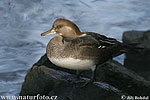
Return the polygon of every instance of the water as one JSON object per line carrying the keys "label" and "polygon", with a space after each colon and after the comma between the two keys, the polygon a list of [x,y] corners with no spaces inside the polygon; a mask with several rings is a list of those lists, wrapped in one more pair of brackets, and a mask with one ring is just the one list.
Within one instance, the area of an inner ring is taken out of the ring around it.
{"label": "water", "polygon": [[[69,19],[73,21],[80,27],[81,31],[89,31],[96,32],[115,38],[120,41],[122,37],[122,33],[127,30],[147,30],[150,26],[150,12],[149,14],[150,6],[150,0],[75,0],[32,0],[0,0],[0,59],[0,95],[18,95],[20,91],[22,83],[27,72],[27,71],[45,52],[46,45],[52,36],[42,37],[41,38],[40,33],[48,30],[51,26],[53,21],[57,18],[65,18]],[[123,55],[116,58],[119,62],[123,62],[124,57]]]}

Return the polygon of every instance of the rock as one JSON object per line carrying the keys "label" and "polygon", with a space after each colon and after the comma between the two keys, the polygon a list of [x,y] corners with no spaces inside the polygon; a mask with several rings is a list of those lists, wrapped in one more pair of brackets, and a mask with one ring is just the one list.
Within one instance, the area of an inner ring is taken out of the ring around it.
{"label": "rock", "polygon": [[[110,61],[106,63],[102,66],[99,66],[96,73],[96,82],[89,84],[85,87],[81,89],[80,87],[89,79],[84,77],[89,77],[91,73],[90,71],[83,71],[81,79],[77,79],[75,75],[75,71],[61,68],[54,65],[49,61],[46,55],[44,55],[37,63],[33,65],[33,66],[28,72],[25,79],[24,83],[23,83],[20,95],[38,95],[36,94],[44,95],[48,95],[50,96],[57,95],[60,100],[99,100],[100,98],[103,100],[119,100],[121,99],[121,95],[148,95],[150,92],[150,83],[148,82],[143,78],[139,76],[135,73],[126,69],[122,65],[115,61]],[[136,91],[139,90],[141,91]]]}
{"label": "rock", "polygon": [[100,98],[104,100],[120,100],[121,96],[121,95],[126,94],[121,92],[121,91],[114,87],[106,83],[102,82],[96,82],[88,84],[86,87],[81,88],[82,85],[87,81],[89,81],[85,78],[81,79],[76,78],[76,76],[67,72],[62,71],[46,67],[45,65],[40,65],[42,64],[44,60],[46,60],[45,56],[43,56],[41,60],[30,69],[25,79],[25,81],[22,86],[22,89],[20,95],[35,95],[39,94],[41,95],[58,96],[58,97],[59,100],[84,100],[99,100]]}
{"label": "rock", "polygon": [[[109,84],[131,95],[141,96],[142,95],[150,95],[150,82],[145,80],[145,79],[134,72],[125,68],[124,66],[119,63],[115,61],[110,61],[112,62],[108,62],[103,65],[103,68],[99,69],[97,74],[99,75],[95,75],[98,77],[97,80],[100,80]],[[136,90],[141,90],[139,91]]]}
{"label": "rock", "polygon": [[140,47],[145,48],[141,51],[131,51],[125,54],[126,58],[125,56],[124,65],[125,67],[134,71],[145,78],[145,79],[150,81],[150,31],[126,31],[128,32],[124,32],[123,35],[123,42],[127,44],[130,44],[135,43],[139,44],[138,47]]}
{"label": "rock", "polygon": [[127,43],[131,44],[134,43],[138,43],[139,45],[137,46],[142,47],[143,47],[148,50],[150,50],[150,30],[146,31],[128,31],[123,33],[123,42],[129,44]]}

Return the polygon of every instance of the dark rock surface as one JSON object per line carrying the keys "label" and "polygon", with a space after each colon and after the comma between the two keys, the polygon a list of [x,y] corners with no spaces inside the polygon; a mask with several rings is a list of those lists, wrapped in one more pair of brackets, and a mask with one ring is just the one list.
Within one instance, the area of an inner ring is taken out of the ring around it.
{"label": "dark rock surface", "polygon": [[[102,69],[98,70],[98,72],[99,75],[96,76],[99,76],[99,80],[103,81],[115,87],[116,87],[121,90],[131,95],[150,95],[150,82],[145,80],[145,79],[134,72],[127,69],[122,65],[117,62],[113,61],[114,62],[107,62]],[[141,91],[136,91],[139,90]]]}
{"label": "dark rock surface", "polygon": [[144,50],[135,52],[136,51],[131,51],[125,54],[126,56],[125,60],[124,61],[124,65],[125,67],[134,71],[145,78],[145,79],[150,81],[150,31],[126,31],[128,32],[124,32],[123,35],[123,42],[129,44],[136,43],[140,44],[137,46],[140,47],[144,48]]}
{"label": "dark rock surface", "polygon": [[[44,95],[48,95],[50,96],[57,95],[59,99],[60,100],[99,100],[100,98],[104,100],[120,100],[121,96],[122,95],[127,93],[123,93],[118,89],[106,83],[102,82],[96,82],[88,84],[86,87],[82,88],[80,87],[88,80],[87,78],[83,78],[79,79],[73,74],[69,74],[72,73],[74,73],[74,71],[63,70],[67,71],[69,72],[60,71],[61,67],[59,70],[59,67],[55,66],[49,62],[45,55],[30,69],[25,79],[25,81],[23,84],[22,89],[20,95],[38,95],[36,94]],[[48,63],[49,67],[46,66]],[[50,67],[50,66],[54,68],[53,69],[51,68]]]}
{"label": "dark rock surface", "polygon": [[[33,65],[33,66],[28,72],[24,82],[22,86],[22,89],[20,95],[38,95],[36,94],[45,95],[50,95],[48,96],[57,95],[59,99],[60,100],[121,100],[121,96],[124,95],[149,95],[150,91],[150,83],[148,82],[143,78],[139,76],[135,73],[126,69],[122,65],[115,61],[110,61],[103,65],[104,66],[99,66],[96,73],[96,82],[92,83],[81,89],[80,87],[83,85],[88,78],[83,78],[85,77],[89,77],[91,73],[90,71],[83,71],[82,76],[84,76],[80,79],[77,79],[75,75],[74,76],[75,71],[65,69],[58,67],[54,65],[48,60],[46,55],[44,55],[37,63]],[[141,91],[136,91],[139,90]]]}
{"label": "dark rock surface", "polygon": [[105,83],[99,82],[95,82],[88,85],[84,88],[81,88],[85,81],[84,79],[78,79],[73,75],[65,72],[59,71],[53,70],[55,69],[48,68],[44,66],[34,66],[28,73],[28,77],[25,79],[29,81],[25,81],[22,88],[21,95],[38,95],[36,94],[45,95],[53,96],[57,95],[59,99],[60,100],[70,100],[68,99],[77,100],[99,100],[99,98],[102,98],[106,100],[112,100],[112,98],[115,100],[119,100],[121,96],[122,92],[119,90]]}
{"label": "dark rock surface", "polygon": [[132,30],[134,31],[127,31],[123,33],[123,42],[126,43],[138,43],[139,45],[139,47],[143,47],[150,50],[150,30],[146,31],[136,31]]}

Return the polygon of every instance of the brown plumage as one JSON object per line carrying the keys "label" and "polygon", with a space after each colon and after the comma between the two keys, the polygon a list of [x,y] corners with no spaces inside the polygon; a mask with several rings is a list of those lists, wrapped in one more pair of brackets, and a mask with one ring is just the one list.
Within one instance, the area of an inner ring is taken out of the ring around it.
{"label": "brown plumage", "polygon": [[[55,34],[59,34],[59,36],[55,36],[55,37],[51,39],[47,46],[47,55],[50,61],[56,65],[62,67],[70,69],[79,70],[93,69],[91,70],[94,71],[97,65],[102,64],[108,60],[121,54],[124,53],[124,45],[115,39],[106,37],[106,36],[98,34],[99,33],[89,32],[81,32],[77,26],[72,22],[68,20],[64,19],[57,19],[53,24],[53,25],[52,29],[48,31],[41,34],[42,36],[46,35]],[[92,76],[94,79],[94,74]]]}

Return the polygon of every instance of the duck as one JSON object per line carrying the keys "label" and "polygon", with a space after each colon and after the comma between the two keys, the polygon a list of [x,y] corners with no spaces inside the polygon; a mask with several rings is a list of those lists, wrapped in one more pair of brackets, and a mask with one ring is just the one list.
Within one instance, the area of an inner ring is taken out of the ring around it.
{"label": "duck", "polygon": [[78,73],[83,70],[90,70],[92,71],[91,78],[92,81],[95,80],[95,76],[96,70],[98,66],[103,64],[108,61],[108,60],[118,56],[126,52],[126,46],[122,43],[113,38],[108,37],[94,32],[81,32],[78,26],[73,22],[67,19],[59,18],[60,19],[56,19],[53,24],[51,29],[41,34],[41,36],[51,35],[53,34],[57,34],[57,36],[53,37],[49,42],[46,48],[46,51],[48,59],[55,65],[64,68],[74,70],[78,71],[76,72]]}

